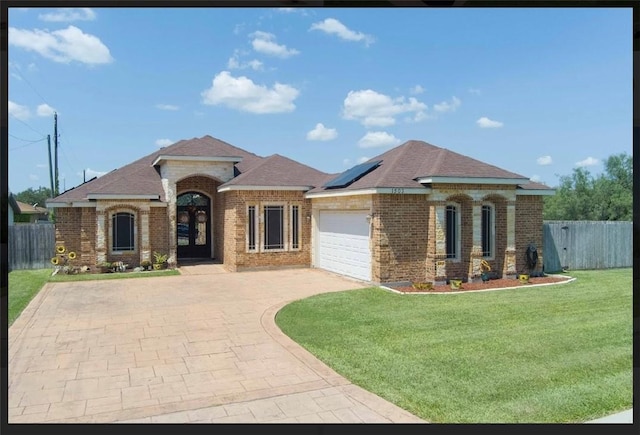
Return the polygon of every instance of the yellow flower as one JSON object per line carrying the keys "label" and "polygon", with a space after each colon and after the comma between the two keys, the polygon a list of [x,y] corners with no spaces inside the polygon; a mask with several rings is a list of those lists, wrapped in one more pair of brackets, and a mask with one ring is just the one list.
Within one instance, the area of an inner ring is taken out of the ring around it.
{"label": "yellow flower", "polygon": [[57,253],[61,254],[65,252],[66,250],[66,248],[64,246],[60,245],[56,248]]}
{"label": "yellow flower", "polygon": [[68,258],[72,260],[76,258],[77,257],[76,253],[72,251],[73,252],[69,252],[68,257]]}
{"label": "yellow flower", "polygon": [[55,257],[51,258],[51,263],[54,265],[58,265],[59,263],[59,259],[58,257]]}

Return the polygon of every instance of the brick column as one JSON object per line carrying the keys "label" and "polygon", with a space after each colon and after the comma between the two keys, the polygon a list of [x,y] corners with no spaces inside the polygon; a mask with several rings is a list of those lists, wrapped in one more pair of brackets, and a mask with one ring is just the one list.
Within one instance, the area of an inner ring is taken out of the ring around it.
{"label": "brick column", "polygon": [[516,266],[516,257],[515,234],[516,210],[515,201],[509,201],[506,206],[507,212],[507,238],[504,263],[503,268],[503,276],[507,278],[513,278],[517,275]]}
{"label": "brick column", "polygon": [[435,206],[435,255],[434,259],[435,263],[435,270],[434,283],[437,285],[446,283],[447,276],[446,267],[446,242],[445,219],[445,204],[440,204]]}
{"label": "brick column", "polygon": [[176,194],[177,188],[176,183],[163,178],[163,184],[164,184],[168,210],[169,226],[169,252],[168,263],[171,265],[177,265],[177,239],[176,235],[177,227],[177,206],[176,202],[177,198]]}
{"label": "brick column", "polygon": [[96,263],[101,263],[107,261],[107,233],[108,229],[106,221],[106,215],[104,210],[100,209],[96,209]]}
{"label": "brick column", "polygon": [[140,223],[141,237],[140,258],[140,262],[145,261],[151,261],[150,241],[149,216],[149,210],[140,210]]}
{"label": "brick column", "polygon": [[96,262],[94,246],[95,240],[92,240],[95,236],[94,232],[95,222],[94,210],[88,207],[82,207],[81,212],[80,239],[80,251],[78,254],[83,265],[92,265]]}
{"label": "brick column", "polygon": [[479,278],[482,273],[481,265],[482,255],[482,229],[481,225],[482,221],[482,203],[479,201],[473,201],[472,206],[472,249],[471,249],[469,266],[468,277],[469,282],[473,282]]}

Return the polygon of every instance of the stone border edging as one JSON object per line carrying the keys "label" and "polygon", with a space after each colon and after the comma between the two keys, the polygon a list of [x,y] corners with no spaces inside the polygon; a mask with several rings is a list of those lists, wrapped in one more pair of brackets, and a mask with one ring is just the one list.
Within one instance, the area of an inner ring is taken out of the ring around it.
{"label": "stone border edging", "polygon": [[[391,292],[402,295],[422,295],[435,294],[439,295],[460,294],[465,294],[474,293],[495,291],[515,289],[519,289],[537,287],[556,285],[560,285],[575,281],[578,278],[572,277],[568,277],[569,279],[563,281],[551,283],[529,284],[523,287],[522,285],[509,287],[505,287],[490,289],[471,290],[451,292],[402,292],[382,285],[378,286],[378,287]],[[566,277],[563,275],[547,275],[550,277]]]}

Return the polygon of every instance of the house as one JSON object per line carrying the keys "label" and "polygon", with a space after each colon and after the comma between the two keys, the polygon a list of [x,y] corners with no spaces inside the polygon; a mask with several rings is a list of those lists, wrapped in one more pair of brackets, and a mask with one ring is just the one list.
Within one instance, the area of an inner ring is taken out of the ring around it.
{"label": "house", "polygon": [[39,207],[38,208],[37,204],[31,205],[20,201],[16,201],[19,209],[18,213],[15,215],[21,215],[21,219],[20,222],[30,223],[45,222],[49,222],[48,218],[49,212],[47,208]]}
{"label": "house", "polygon": [[218,260],[230,271],[279,267],[315,267],[376,283],[419,281],[443,282],[453,277],[473,280],[481,276],[481,260],[485,260],[501,275],[512,276],[526,268],[525,252],[529,243],[538,247],[538,271],[542,266],[542,198],[555,190],[514,173],[425,142],[411,140],[340,174],[327,174],[277,154],[264,158],[209,136],[177,142],[125,166],[65,192],[46,203],[56,210],[56,242],[77,253],[82,264],[92,265],[105,261],[123,261],[132,265],[151,259],[154,251],[168,254],[171,266],[193,258]]}
{"label": "house", "polygon": [[9,226],[14,225],[15,214],[16,215],[20,213],[20,208],[14,196],[11,192],[9,192],[8,199],[9,206],[8,209],[8,224]]}

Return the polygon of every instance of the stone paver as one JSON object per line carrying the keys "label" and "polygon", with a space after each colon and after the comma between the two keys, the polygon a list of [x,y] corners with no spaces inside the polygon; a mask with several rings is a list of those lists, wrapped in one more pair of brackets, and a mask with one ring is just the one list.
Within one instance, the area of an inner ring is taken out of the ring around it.
{"label": "stone paver", "polygon": [[289,302],[319,293],[360,288],[367,284],[313,269],[226,273],[219,264],[180,267],[182,276],[125,280],[61,283],[48,283],[9,329],[9,423],[112,423],[330,423],[425,422],[392,404],[351,384],[283,334],[274,323],[276,312]]}

